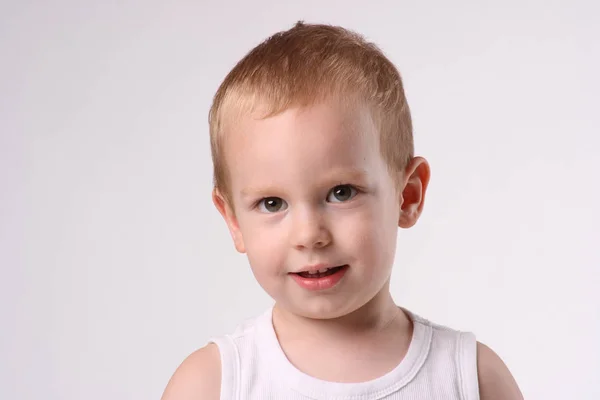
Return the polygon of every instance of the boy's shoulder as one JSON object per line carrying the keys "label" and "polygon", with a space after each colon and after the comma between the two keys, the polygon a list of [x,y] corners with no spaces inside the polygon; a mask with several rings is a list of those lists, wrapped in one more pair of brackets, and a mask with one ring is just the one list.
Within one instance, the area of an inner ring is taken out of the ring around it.
{"label": "boy's shoulder", "polygon": [[477,369],[480,398],[482,400],[522,400],[523,396],[514,378],[508,368],[499,356],[490,348],[483,343],[477,342]]}
{"label": "boy's shoulder", "polygon": [[217,338],[213,338],[209,344],[189,355],[177,369],[168,383],[161,400],[195,400],[200,399],[215,400],[219,399],[221,394],[222,368],[222,357],[219,343],[224,346],[224,341],[232,341],[238,345],[246,339],[251,340],[252,333],[256,330],[256,323],[260,317],[265,318],[265,315],[249,318],[237,325],[232,333]]}
{"label": "boy's shoulder", "polygon": [[195,400],[199,399],[216,400],[220,399],[221,373],[221,362],[219,350],[216,344],[211,343],[196,351],[186,358],[174,373],[167,386],[161,400]]}
{"label": "boy's shoulder", "polygon": [[[459,331],[446,326],[434,323],[407,310],[402,309],[410,315],[413,322],[422,324],[431,327],[437,336],[449,340],[453,340],[457,337],[462,338],[464,343],[468,343],[471,348],[468,352],[474,351],[477,381],[479,396],[480,400],[522,400],[523,396],[514,378],[508,368],[496,352],[486,345],[480,342],[475,340],[475,335],[469,332]],[[472,358],[469,354],[468,358]]]}

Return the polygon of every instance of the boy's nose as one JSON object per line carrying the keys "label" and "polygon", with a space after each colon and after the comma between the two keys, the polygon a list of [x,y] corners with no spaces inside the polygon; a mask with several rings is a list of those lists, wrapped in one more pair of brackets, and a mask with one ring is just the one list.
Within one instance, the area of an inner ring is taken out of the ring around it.
{"label": "boy's nose", "polygon": [[298,249],[308,249],[321,248],[325,247],[331,243],[332,239],[331,233],[327,228],[324,219],[318,211],[308,211],[295,216],[291,234],[293,246]]}

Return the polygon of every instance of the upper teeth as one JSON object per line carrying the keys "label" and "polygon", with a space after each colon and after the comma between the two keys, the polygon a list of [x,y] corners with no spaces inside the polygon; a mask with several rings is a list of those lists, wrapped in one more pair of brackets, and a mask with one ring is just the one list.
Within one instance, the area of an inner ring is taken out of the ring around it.
{"label": "upper teeth", "polygon": [[329,268],[325,268],[315,271],[308,271],[308,274],[313,274],[322,273],[326,272]]}

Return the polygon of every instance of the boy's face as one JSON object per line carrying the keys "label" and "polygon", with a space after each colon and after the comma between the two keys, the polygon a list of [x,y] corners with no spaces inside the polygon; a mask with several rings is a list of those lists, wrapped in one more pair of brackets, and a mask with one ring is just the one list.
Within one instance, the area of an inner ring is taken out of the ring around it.
{"label": "boy's face", "polygon": [[[215,203],[227,222],[238,251],[247,253],[252,270],[260,285],[280,306],[293,313],[312,318],[336,318],[359,309],[387,287],[394,259],[398,225],[413,225],[421,211],[424,190],[428,179],[428,169],[421,189],[412,188],[410,193],[399,191],[381,155],[379,139],[366,108],[349,110],[330,104],[319,104],[309,108],[291,109],[268,119],[243,118],[228,135],[225,150],[229,172],[230,195],[233,205],[233,211],[216,191],[214,197]],[[304,273],[339,266],[321,274],[308,275]],[[411,177],[401,178],[402,188],[411,186]],[[407,193],[411,203],[406,206]]]}

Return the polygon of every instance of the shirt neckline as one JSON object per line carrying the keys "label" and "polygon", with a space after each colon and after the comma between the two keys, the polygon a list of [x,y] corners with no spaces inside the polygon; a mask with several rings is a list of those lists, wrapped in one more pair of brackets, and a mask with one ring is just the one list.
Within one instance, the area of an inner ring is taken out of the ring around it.
{"label": "shirt neckline", "polygon": [[410,382],[416,375],[424,363],[430,348],[433,331],[432,326],[406,309],[401,308],[413,323],[413,334],[406,355],[394,369],[382,376],[369,381],[354,383],[329,382],[311,376],[299,370],[288,360],[279,343],[272,322],[273,307],[271,307],[259,318],[258,328],[261,332],[261,350],[263,355],[267,357],[267,366],[283,387],[291,389],[311,399],[327,398],[333,400],[356,400],[363,399],[367,396],[371,399],[379,399],[397,391]]}

